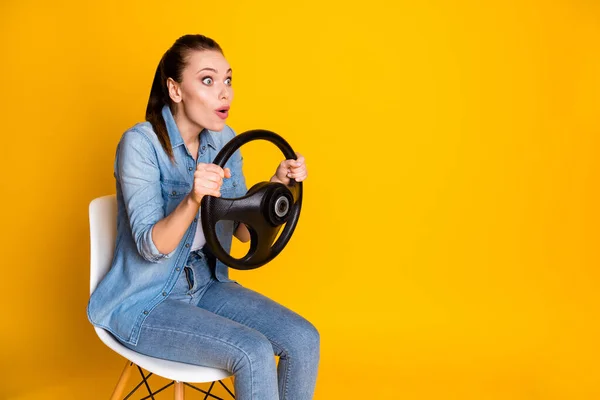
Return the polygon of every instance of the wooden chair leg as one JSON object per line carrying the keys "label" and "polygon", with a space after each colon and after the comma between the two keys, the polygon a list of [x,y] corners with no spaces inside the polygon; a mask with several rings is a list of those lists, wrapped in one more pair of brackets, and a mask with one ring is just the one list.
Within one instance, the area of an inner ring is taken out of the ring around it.
{"label": "wooden chair leg", "polygon": [[[231,375],[230,377],[231,383],[231,388],[232,392],[235,392],[235,375]],[[234,398],[232,393],[228,393],[233,397]]]}
{"label": "wooden chair leg", "polygon": [[184,400],[185,393],[184,392],[184,384],[185,383],[176,381],[174,385],[175,400]]}
{"label": "wooden chair leg", "polygon": [[121,399],[129,377],[131,373],[133,364],[132,362],[128,360],[124,368],[117,384],[115,388],[111,397],[111,400],[119,400]]}

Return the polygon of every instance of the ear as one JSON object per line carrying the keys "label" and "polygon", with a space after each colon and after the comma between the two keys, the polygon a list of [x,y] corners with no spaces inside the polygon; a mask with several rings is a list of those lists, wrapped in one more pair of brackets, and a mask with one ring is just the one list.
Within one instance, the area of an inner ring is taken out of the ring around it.
{"label": "ear", "polygon": [[179,84],[171,78],[168,78],[166,82],[168,90],[169,96],[174,103],[178,103],[181,102],[182,98],[181,93],[181,88]]}

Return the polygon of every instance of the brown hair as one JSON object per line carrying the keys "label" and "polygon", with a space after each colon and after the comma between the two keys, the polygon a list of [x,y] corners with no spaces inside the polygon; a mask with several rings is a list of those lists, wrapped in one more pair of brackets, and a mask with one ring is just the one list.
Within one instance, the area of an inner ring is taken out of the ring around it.
{"label": "brown hair", "polygon": [[200,34],[193,35],[185,35],[177,39],[173,45],[165,52],[160,61],[155,73],[146,110],[146,121],[150,122],[164,150],[172,161],[174,158],[172,148],[164,119],[162,115],[162,109],[164,105],[168,105],[173,112],[173,103],[168,92],[168,88],[166,83],[168,78],[172,78],[176,82],[181,83],[182,79],[182,73],[186,65],[188,57],[191,51],[215,50],[223,53],[221,47],[212,39]]}

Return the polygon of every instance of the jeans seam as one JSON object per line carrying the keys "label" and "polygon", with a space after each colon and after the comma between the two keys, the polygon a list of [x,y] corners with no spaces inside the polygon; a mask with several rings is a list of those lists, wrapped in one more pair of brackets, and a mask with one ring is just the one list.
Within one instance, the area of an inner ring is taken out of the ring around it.
{"label": "jeans seam", "polygon": [[[270,342],[280,348],[286,356],[286,367],[284,370],[284,391],[283,395],[284,395],[283,399],[278,399],[280,400],[284,400],[288,398],[289,378],[289,370],[291,367],[291,359],[289,356],[290,352],[283,346],[277,342],[266,335],[265,335]],[[280,363],[281,361],[281,356],[280,358]]]}
{"label": "jeans seam", "polygon": [[234,348],[240,351],[245,355],[249,362],[250,376],[251,376],[250,383],[251,386],[250,389],[251,396],[253,397],[253,385],[254,375],[252,371],[252,361],[249,355],[241,348],[233,344],[219,338],[211,336],[203,335],[195,333],[182,330],[177,330],[150,326],[146,326],[145,329],[149,329],[153,330],[171,332],[180,333],[190,335],[196,337],[208,338],[212,340],[216,340]]}
{"label": "jeans seam", "polygon": [[285,362],[286,360],[286,367],[284,370],[285,375],[284,380],[284,388],[283,399],[279,400],[284,400],[288,398],[289,380],[289,375],[290,377],[289,371],[291,367],[291,357],[287,356]]}
{"label": "jeans seam", "polygon": [[212,278],[209,280],[208,285],[207,283],[200,294],[200,290],[198,290],[192,295],[192,299],[194,300],[193,304],[198,307],[200,307],[198,305],[204,296],[208,291],[212,285],[217,281]]}

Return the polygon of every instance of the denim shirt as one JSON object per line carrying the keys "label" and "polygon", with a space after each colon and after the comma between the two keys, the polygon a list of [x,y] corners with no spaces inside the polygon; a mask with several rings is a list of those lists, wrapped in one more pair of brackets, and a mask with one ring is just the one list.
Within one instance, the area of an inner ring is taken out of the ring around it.
{"label": "denim shirt", "polygon": [[[177,248],[168,254],[161,254],[153,242],[151,233],[154,225],[172,212],[192,189],[196,163],[185,145],[169,108],[165,106],[162,111],[173,150],[175,165],[171,161],[161,145],[149,122],[138,123],[124,133],[117,147],[114,169],[118,210],[115,252],[111,268],[90,297],[87,308],[88,318],[93,325],[106,329],[122,341],[136,346],[142,323],[157,305],[167,298],[184,268],[189,255],[197,226],[200,222],[200,212],[189,226]],[[205,130],[201,131],[197,162],[212,163],[219,150],[236,135],[228,125],[220,132]],[[239,148],[229,159],[226,165],[231,171],[231,178],[224,178],[221,189],[222,197],[236,198],[245,195],[247,190],[242,170],[242,157]],[[217,237],[225,251],[230,252],[234,227],[234,221],[219,221],[216,226]],[[216,259],[215,272],[218,281],[230,281],[227,266]]]}

